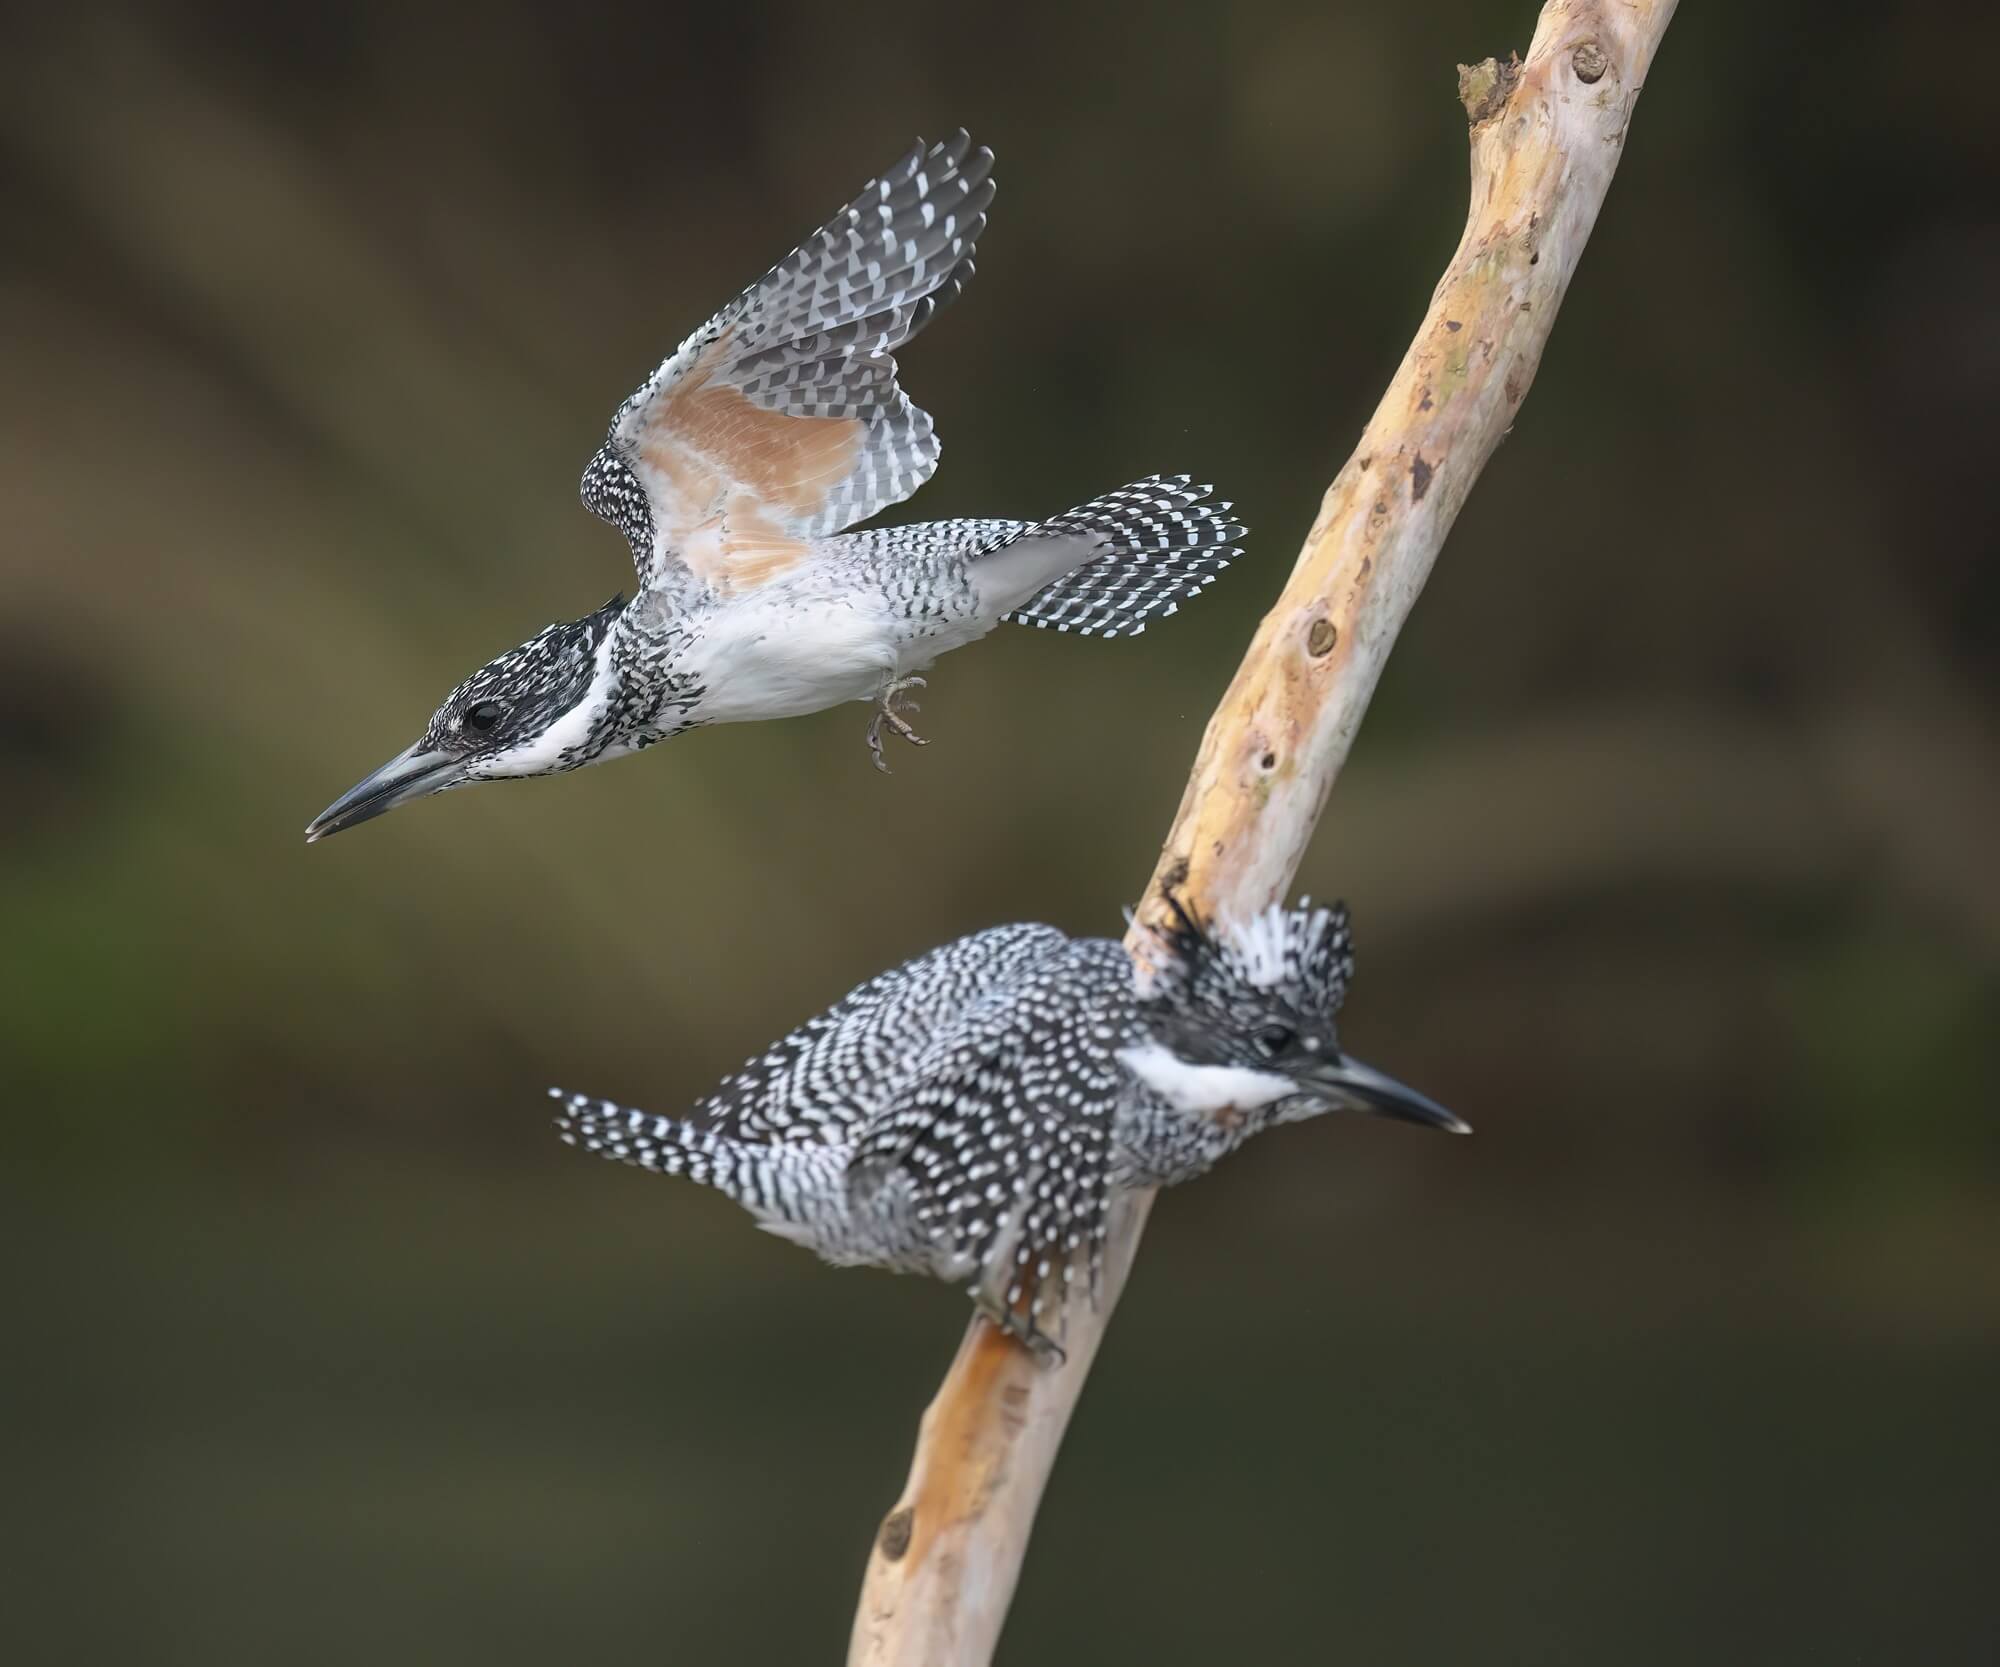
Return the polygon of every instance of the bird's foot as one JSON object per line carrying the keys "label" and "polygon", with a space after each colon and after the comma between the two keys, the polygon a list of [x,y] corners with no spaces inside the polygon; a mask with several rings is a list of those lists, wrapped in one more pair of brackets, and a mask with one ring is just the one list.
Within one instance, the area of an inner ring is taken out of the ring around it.
{"label": "bird's foot", "polygon": [[1060,1367],[1067,1355],[1062,1345],[1040,1328],[1032,1311],[1024,1313],[979,1291],[974,1294],[975,1308],[993,1325],[1027,1350],[1043,1367]]}
{"label": "bird's foot", "polygon": [[878,697],[878,708],[868,727],[867,738],[874,766],[885,774],[890,772],[884,754],[882,734],[885,728],[914,746],[929,745],[927,738],[918,735],[902,713],[919,711],[918,702],[898,699],[909,689],[926,687],[926,680],[920,676],[909,676],[893,680],[885,686]]}

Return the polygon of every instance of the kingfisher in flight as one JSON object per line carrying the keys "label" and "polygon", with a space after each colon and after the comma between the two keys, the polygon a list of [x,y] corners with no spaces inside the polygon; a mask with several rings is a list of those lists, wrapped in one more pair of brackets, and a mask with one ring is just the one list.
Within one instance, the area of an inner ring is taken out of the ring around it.
{"label": "kingfisher in flight", "polygon": [[940,450],[932,419],[902,392],[893,355],[964,287],[993,196],[992,155],[962,132],[928,150],[921,141],[844,210],[690,336],[621,407],[581,480],[582,503],[626,535],[637,569],[636,589],[573,621],[553,624],[473,673],[444,699],[418,740],[334,801],[305,831],[309,844],[421,797],[481,780],[561,773],[638,750],[698,726],[803,715],[854,699],[872,704],[868,746],[882,769],[884,733],[923,745],[906,716],[933,660],[1008,621],[1101,638],[1136,635],[1212,582],[1237,554],[1246,529],[1187,476],[1152,476],[1046,520],[965,519],[846,531],[913,494],[935,471]]}
{"label": "kingfisher in flight", "polygon": [[560,1137],[583,1150],[713,1187],[740,1203],[769,1231],[813,1249],[828,1262],[931,1275],[966,1286],[981,1311],[1041,1356],[1056,1360],[1071,1286],[1097,1291],[1113,1194],[1192,1180],[1263,1131],[1334,1111],[1364,1112],[1459,1134],[1468,1127],[1440,1104],[1345,1052],[1335,1022],[1355,966],[1345,908],[1273,907],[1236,924],[1213,926],[1169,896],[1173,916],[1142,963],[1111,939],[1074,940],[1049,925],[1004,925],[960,939],[870,981],[751,1060],[683,1120],[554,1089]]}

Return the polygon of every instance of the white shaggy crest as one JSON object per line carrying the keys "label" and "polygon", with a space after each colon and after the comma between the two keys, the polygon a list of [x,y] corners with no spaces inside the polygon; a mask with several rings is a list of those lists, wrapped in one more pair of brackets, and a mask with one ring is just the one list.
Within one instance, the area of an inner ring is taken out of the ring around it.
{"label": "white shaggy crest", "polygon": [[[1247,982],[1260,989],[1272,989],[1284,979],[1291,959],[1295,921],[1299,918],[1279,904],[1272,904],[1246,921],[1227,926],[1223,932],[1228,951],[1238,963]],[[1324,910],[1304,920],[1305,930],[1316,940],[1327,918]]]}
{"label": "white shaggy crest", "polygon": [[[1348,971],[1340,940],[1343,918],[1340,907],[1312,909],[1310,897],[1302,897],[1295,908],[1276,902],[1243,921],[1222,924],[1207,935],[1222,962],[1252,988],[1268,991],[1312,971],[1319,957],[1330,952],[1340,962],[1332,970],[1344,977]],[[1161,994],[1169,967],[1152,957],[1134,958],[1133,991],[1143,1002]],[[1128,925],[1137,917],[1129,906],[1124,912]]]}

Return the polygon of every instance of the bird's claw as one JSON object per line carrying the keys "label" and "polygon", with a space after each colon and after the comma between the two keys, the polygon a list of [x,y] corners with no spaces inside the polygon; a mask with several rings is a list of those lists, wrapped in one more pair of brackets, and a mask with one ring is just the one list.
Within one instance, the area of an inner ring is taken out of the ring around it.
{"label": "bird's claw", "polygon": [[[917,746],[929,745],[928,739],[918,734],[898,709],[898,698],[908,689],[926,687],[926,680],[918,675],[894,680],[881,691],[877,712],[868,726],[867,739],[875,768],[883,773],[891,773],[884,754],[882,735],[885,728],[910,744]],[[917,702],[900,701],[901,711],[914,712],[921,710]]]}
{"label": "bird's claw", "polygon": [[982,1293],[975,1293],[975,1307],[992,1325],[1028,1351],[1042,1367],[1060,1367],[1066,1361],[1066,1352],[1060,1343],[1041,1329],[1031,1313],[1023,1313]]}

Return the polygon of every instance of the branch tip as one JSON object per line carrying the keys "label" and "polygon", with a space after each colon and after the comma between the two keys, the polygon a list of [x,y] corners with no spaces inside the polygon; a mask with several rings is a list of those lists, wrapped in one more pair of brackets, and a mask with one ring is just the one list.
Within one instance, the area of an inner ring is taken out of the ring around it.
{"label": "branch tip", "polygon": [[1492,120],[1502,110],[1521,76],[1522,65],[1518,53],[1510,51],[1506,62],[1491,58],[1474,65],[1458,65],[1459,97],[1471,126],[1477,128]]}

